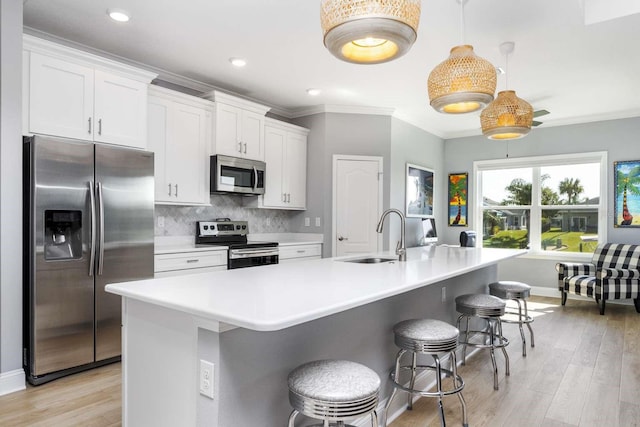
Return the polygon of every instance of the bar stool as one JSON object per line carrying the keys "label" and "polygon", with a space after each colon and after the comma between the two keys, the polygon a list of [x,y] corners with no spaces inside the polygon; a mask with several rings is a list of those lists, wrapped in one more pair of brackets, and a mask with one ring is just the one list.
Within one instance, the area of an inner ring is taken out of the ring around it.
{"label": "bar stool", "polygon": [[[388,411],[398,389],[408,393],[408,400],[407,409],[412,409],[413,394],[418,394],[422,396],[438,398],[440,419],[442,427],[446,426],[442,400],[443,396],[457,394],[462,407],[463,426],[468,427],[466,405],[462,393],[464,382],[457,372],[456,356],[455,352],[458,342],[459,333],[458,329],[447,323],[438,320],[426,319],[414,319],[402,321],[394,326],[395,343],[400,349],[397,356],[394,370],[389,374],[394,388],[385,408],[382,426],[386,427]],[[436,376],[436,391],[428,391],[415,388],[416,372],[425,370],[434,371]],[[435,366],[417,365],[417,354],[431,355],[435,361]],[[451,370],[442,369],[440,358],[441,354],[449,354]],[[453,388],[443,390],[442,379],[443,374],[453,379]],[[400,380],[400,375],[403,370],[411,373],[408,387],[404,386],[405,382]],[[412,357],[411,365],[401,365],[401,359],[405,353],[410,353]]]}
{"label": "bar stool", "polygon": [[[523,357],[526,357],[526,340],[523,328],[523,324],[527,324],[531,339],[531,348],[535,347],[534,334],[531,325],[533,318],[528,315],[527,301],[526,300],[530,295],[531,286],[524,283],[513,281],[500,281],[489,284],[490,294],[503,299],[509,299],[515,301],[518,307],[517,316],[519,320],[514,320],[507,318],[502,319],[502,323],[518,323],[522,340],[522,351]],[[505,314],[517,314],[505,309]],[[523,302],[524,308],[524,314],[523,316],[521,301]]]}
{"label": "bar stool", "polygon": [[[510,375],[509,366],[509,359],[505,348],[509,343],[508,339],[504,337],[502,332],[501,317],[505,312],[506,303],[501,299],[492,295],[482,294],[466,294],[458,296],[455,300],[456,306],[456,311],[462,314],[457,318],[457,327],[460,328],[460,323],[463,318],[466,319],[466,330],[460,334],[460,343],[463,347],[462,364],[466,364],[466,347],[469,346],[479,348],[489,348],[494,372],[494,389],[498,391],[498,370],[495,357],[495,349],[500,348],[504,354],[506,367],[505,375]],[[486,327],[481,330],[469,330],[469,320],[471,317],[482,319],[486,322]],[[473,341],[471,334],[478,335],[484,338],[481,342]]]}
{"label": "bar stool", "polygon": [[364,415],[370,414],[372,427],[378,427],[376,410],[379,398],[380,379],[374,371],[363,365],[354,362],[342,360],[320,360],[303,364],[292,371],[288,376],[289,398],[290,403],[294,409],[290,415],[287,427],[293,427],[296,416],[300,413],[324,422],[313,426],[320,427],[338,426],[343,427],[354,427],[344,423],[345,420]]}

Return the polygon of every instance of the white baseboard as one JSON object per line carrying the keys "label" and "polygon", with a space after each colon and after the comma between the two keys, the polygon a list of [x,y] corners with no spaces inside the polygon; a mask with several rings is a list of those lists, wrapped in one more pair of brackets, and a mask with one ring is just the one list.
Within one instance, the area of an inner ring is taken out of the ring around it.
{"label": "white baseboard", "polygon": [[0,396],[22,390],[26,389],[25,378],[25,374],[22,368],[16,370],[0,373]]}

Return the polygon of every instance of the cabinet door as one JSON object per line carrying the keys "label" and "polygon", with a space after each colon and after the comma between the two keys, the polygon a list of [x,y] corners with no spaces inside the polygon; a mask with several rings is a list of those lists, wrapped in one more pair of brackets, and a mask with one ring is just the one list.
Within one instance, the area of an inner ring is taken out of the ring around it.
{"label": "cabinet door", "polygon": [[283,171],[283,160],[285,151],[286,137],[286,132],[276,128],[265,127],[265,160],[266,164],[265,183],[265,192],[263,196],[263,205],[270,207],[281,207],[286,205]]}
{"label": "cabinet door", "polygon": [[242,156],[240,137],[241,127],[242,113],[239,108],[218,103],[216,105],[215,138],[215,154],[220,154],[238,157]]}
{"label": "cabinet door", "polygon": [[31,52],[30,56],[29,79],[29,124],[28,128],[30,132],[89,140],[93,140],[93,131],[95,125],[92,121],[94,100],[93,89],[93,69],[36,53]]}
{"label": "cabinet door", "polygon": [[169,118],[172,106],[171,102],[161,98],[150,96],[148,106],[148,149],[154,153],[155,200],[157,202],[161,202],[174,201],[172,197],[173,189],[169,187],[170,183],[167,179],[166,173],[167,165],[167,159],[166,148],[168,143],[169,131]]}
{"label": "cabinet door", "polygon": [[94,137],[95,141],[121,145],[145,149],[147,145],[146,137],[147,123],[147,84],[119,76],[99,70],[95,70],[95,101],[94,114],[95,126]]}
{"label": "cabinet door", "polygon": [[206,173],[206,163],[209,159],[207,155],[207,125],[209,121],[206,110],[179,103],[174,103],[171,120],[171,137],[166,147],[167,161],[167,178],[174,186],[174,193],[177,202],[202,204],[207,202],[208,192],[205,185],[207,180]]}
{"label": "cabinet door", "polygon": [[242,156],[249,159],[264,161],[264,115],[259,114],[249,111],[242,110],[241,133],[240,140],[242,144]]}
{"label": "cabinet door", "polygon": [[307,147],[306,136],[288,132],[284,163],[285,185],[287,196],[287,207],[293,208],[306,209],[306,185]]}

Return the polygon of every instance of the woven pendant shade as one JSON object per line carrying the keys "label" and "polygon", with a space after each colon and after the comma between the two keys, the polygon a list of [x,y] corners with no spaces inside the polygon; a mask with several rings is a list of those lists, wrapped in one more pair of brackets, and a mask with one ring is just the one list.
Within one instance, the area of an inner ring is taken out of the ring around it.
{"label": "woven pendant shade", "polygon": [[439,112],[453,114],[465,113],[476,111],[491,102],[496,89],[497,80],[495,67],[488,61],[475,55],[472,45],[460,45],[451,49],[449,58],[444,61],[434,68],[428,78],[428,92],[431,106]]}
{"label": "woven pendant shade", "polygon": [[343,61],[362,64],[373,64],[386,62],[404,55],[416,40],[421,7],[421,0],[322,0],[321,5],[321,24],[324,35],[324,44],[332,54]]}
{"label": "woven pendant shade", "polygon": [[531,128],[533,117],[533,108],[529,103],[516,96],[515,91],[509,90],[498,92],[497,98],[486,107],[481,113],[480,119],[483,134],[490,139],[499,140],[515,139],[523,137],[527,135]]}

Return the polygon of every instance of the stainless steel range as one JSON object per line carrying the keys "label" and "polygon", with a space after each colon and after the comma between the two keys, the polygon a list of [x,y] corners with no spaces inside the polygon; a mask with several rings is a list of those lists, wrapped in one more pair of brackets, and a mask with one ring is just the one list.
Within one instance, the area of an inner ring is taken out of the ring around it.
{"label": "stainless steel range", "polygon": [[220,245],[229,247],[228,256],[227,269],[233,269],[251,267],[273,264],[278,264],[279,259],[278,242],[256,242],[248,243],[247,236],[249,229],[247,221],[232,221],[227,218],[220,218],[212,221],[198,221],[196,224],[196,237],[195,241],[197,245]]}

